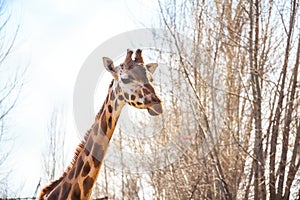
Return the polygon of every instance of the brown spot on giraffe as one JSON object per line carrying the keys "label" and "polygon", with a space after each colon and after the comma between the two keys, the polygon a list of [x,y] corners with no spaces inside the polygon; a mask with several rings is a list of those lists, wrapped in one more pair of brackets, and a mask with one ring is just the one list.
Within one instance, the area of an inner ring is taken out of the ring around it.
{"label": "brown spot on giraffe", "polygon": [[136,96],[135,95],[131,95],[131,99],[133,102],[136,98]]}
{"label": "brown spot on giraffe", "polygon": [[70,192],[72,185],[71,183],[65,182],[63,185],[62,190],[61,199],[67,199],[68,196]]}
{"label": "brown spot on giraffe", "polygon": [[94,179],[92,177],[88,176],[88,178],[87,176],[83,182],[83,187],[84,195],[86,196],[90,191],[93,185]]}
{"label": "brown spot on giraffe", "polygon": [[111,130],[112,126],[112,117],[110,116],[108,120],[108,126]]}
{"label": "brown spot on giraffe", "polygon": [[144,95],[146,95],[150,94],[150,92],[147,88],[143,88],[142,90]]}
{"label": "brown spot on giraffe", "polygon": [[128,93],[124,93],[125,99],[128,100],[129,100],[129,94]]}
{"label": "brown spot on giraffe", "polygon": [[78,183],[77,183],[73,186],[71,198],[73,200],[80,200],[81,192],[80,188]]}
{"label": "brown spot on giraffe", "polygon": [[102,135],[106,135],[107,129],[106,114],[106,112],[104,112],[101,117],[101,128],[102,132],[101,133]]}
{"label": "brown spot on giraffe", "polygon": [[111,93],[110,100],[113,101],[115,100],[115,94],[113,93]]}
{"label": "brown spot on giraffe", "polygon": [[51,200],[55,200],[60,198],[59,197],[61,192],[61,187],[62,186],[58,187],[52,192],[51,196]]}
{"label": "brown spot on giraffe", "polygon": [[76,164],[77,166],[75,174],[75,178],[77,178],[80,173],[81,170],[84,163],[82,158],[81,155],[78,159],[77,163]]}
{"label": "brown spot on giraffe", "polygon": [[116,90],[114,92],[116,96],[121,93],[121,90],[119,85],[117,85],[114,90]]}
{"label": "brown spot on giraffe", "polygon": [[118,98],[120,101],[123,101],[124,99],[123,95],[119,95]]}
{"label": "brown spot on giraffe", "polygon": [[115,101],[114,109],[118,109],[119,103],[118,105],[118,101]]}
{"label": "brown spot on giraffe", "polygon": [[112,88],[114,83],[114,79],[110,82],[109,87],[110,88]]}
{"label": "brown spot on giraffe", "polygon": [[97,168],[100,166],[101,162],[102,161],[104,156],[104,152],[102,146],[99,144],[95,143],[93,147],[93,153],[92,151],[93,157],[94,167]]}
{"label": "brown spot on giraffe", "polygon": [[113,109],[111,105],[108,105],[108,112],[111,113],[112,113]]}
{"label": "brown spot on giraffe", "polygon": [[76,168],[72,168],[70,171],[68,176],[69,180],[73,179],[75,172]]}
{"label": "brown spot on giraffe", "polygon": [[89,162],[86,162],[84,165],[83,170],[81,176],[85,177],[86,176],[87,176],[90,171],[91,168]]}

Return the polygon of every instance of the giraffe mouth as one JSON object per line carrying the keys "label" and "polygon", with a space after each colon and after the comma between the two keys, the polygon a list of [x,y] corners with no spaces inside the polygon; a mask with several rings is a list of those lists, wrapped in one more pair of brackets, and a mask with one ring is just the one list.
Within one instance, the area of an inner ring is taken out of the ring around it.
{"label": "giraffe mouth", "polygon": [[159,102],[159,104],[155,104],[150,107],[147,108],[148,111],[150,115],[155,116],[162,114],[163,110],[162,106]]}

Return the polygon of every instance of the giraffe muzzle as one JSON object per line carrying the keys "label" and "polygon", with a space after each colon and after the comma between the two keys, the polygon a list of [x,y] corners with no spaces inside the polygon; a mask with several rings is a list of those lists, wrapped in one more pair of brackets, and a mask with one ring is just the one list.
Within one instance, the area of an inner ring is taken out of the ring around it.
{"label": "giraffe muzzle", "polygon": [[163,112],[162,104],[160,103],[156,103],[158,104],[154,104],[146,109],[148,110],[148,111],[150,115],[155,116],[162,114]]}

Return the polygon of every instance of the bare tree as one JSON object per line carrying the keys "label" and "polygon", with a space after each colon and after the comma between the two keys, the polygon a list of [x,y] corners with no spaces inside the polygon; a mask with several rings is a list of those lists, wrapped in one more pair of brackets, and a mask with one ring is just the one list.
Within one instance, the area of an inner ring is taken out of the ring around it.
{"label": "bare tree", "polygon": [[[16,61],[12,62],[13,58],[13,51],[19,28],[19,25],[15,25],[10,23],[11,17],[10,8],[10,4],[4,0],[0,0],[0,142],[1,146],[0,155],[0,168],[5,164],[5,162],[8,158],[11,151],[13,136],[10,131],[12,126],[10,118],[13,111],[16,106],[19,99],[20,93],[22,89],[24,81],[24,75],[27,67],[21,67]],[[3,169],[1,169],[0,178],[0,196],[6,197],[9,192],[13,192],[8,188],[7,181],[9,176],[11,172]]]}
{"label": "bare tree", "polygon": [[[190,199],[198,198],[219,199],[268,199],[289,199],[294,184],[299,178],[299,142],[298,138],[299,114],[298,68],[299,64],[299,34],[296,30],[299,1],[282,2],[278,1],[265,2],[261,1],[232,1],[228,0],[216,1],[158,1],[161,15],[162,23],[173,37],[176,48],[174,52],[180,63],[180,70],[193,90],[199,105],[199,109],[205,120],[211,121],[212,109],[208,106],[214,97],[205,90],[212,86],[223,96],[223,105],[222,116],[224,125],[218,127],[219,140],[205,159],[193,156],[194,159],[192,163],[186,161],[172,165],[175,169],[184,169],[185,173],[168,171],[176,178],[171,179],[167,178],[167,182],[174,182],[172,189],[179,188],[180,183],[186,182],[186,188],[182,187],[172,198],[179,198],[175,195],[190,194]],[[196,135],[206,134],[204,138],[208,136],[214,126],[205,126],[205,123],[200,123]],[[193,41],[193,49],[185,44],[178,33],[189,35]],[[199,141],[192,152],[186,154],[193,155],[200,150],[203,143]],[[219,79],[211,85],[212,76],[205,76],[205,70]]]}
{"label": "bare tree", "polygon": [[[118,135],[121,152],[128,146],[135,149],[148,162],[146,167],[151,170],[141,176],[132,173],[122,166],[121,172],[108,168],[99,175],[106,181],[99,183],[99,196],[104,193],[114,199],[265,199],[299,199],[300,163],[299,77],[300,33],[296,26],[299,22],[299,0],[279,1],[205,0],[189,0],[183,1],[159,0],[157,6],[160,14],[161,24],[170,34],[173,42],[171,52],[159,51],[159,57],[168,65],[170,74],[161,74],[159,80],[162,84],[167,75],[172,80],[166,84],[171,89],[166,92],[166,85],[160,85],[167,98],[162,128],[151,140],[130,141],[122,134]],[[175,144],[169,152],[174,150],[176,159],[171,162],[168,156],[162,157],[158,160],[153,159],[153,155],[163,154],[162,148],[169,140]],[[192,40],[192,44],[186,44],[181,35],[187,36]],[[183,148],[180,143],[188,143],[189,148]],[[144,151],[145,147],[154,154],[148,154]],[[151,188],[151,197],[145,190]],[[160,163],[164,167],[157,167]]]}
{"label": "bare tree", "polygon": [[46,178],[41,181],[45,182],[49,182],[60,176],[62,170],[64,170],[66,161],[65,158],[65,148],[66,124],[65,115],[62,107],[57,107],[53,109],[48,125],[48,129],[46,137],[47,144],[42,156],[43,158],[43,162],[44,176]]}

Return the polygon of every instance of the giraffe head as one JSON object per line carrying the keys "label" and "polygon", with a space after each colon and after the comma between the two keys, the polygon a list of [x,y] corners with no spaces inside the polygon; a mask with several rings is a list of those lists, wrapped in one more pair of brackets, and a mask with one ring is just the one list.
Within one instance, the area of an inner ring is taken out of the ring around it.
{"label": "giraffe head", "polygon": [[153,63],[145,64],[142,57],[142,52],[139,48],[135,54],[135,58],[136,59],[132,60],[133,51],[127,49],[127,54],[124,62],[118,66],[115,66],[111,58],[103,57],[103,62],[106,69],[108,71],[113,75],[115,84],[115,90],[119,98],[123,100],[130,105],[140,109],[147,109],[150,115],[158,115],[163,112],[162,103],[160,99],[156,94],[154,88],[152,84],[153,80],[152,75],[157,67],[157,63]]}

